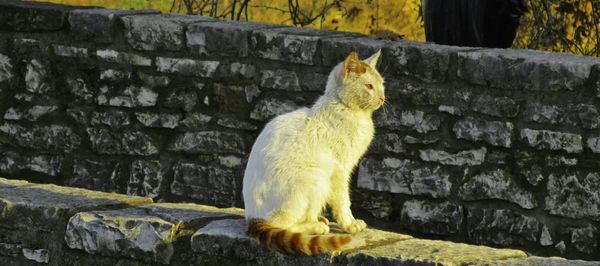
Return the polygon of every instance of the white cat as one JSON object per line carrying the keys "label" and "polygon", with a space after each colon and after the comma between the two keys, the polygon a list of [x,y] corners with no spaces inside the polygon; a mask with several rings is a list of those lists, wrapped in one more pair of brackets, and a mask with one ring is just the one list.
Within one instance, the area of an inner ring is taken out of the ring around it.
{"label": "white cat", "polygon": [[366,227],[366,223],[353,217],[350,208],[349,184],[352,172],[367,149],[374,135],[372,113],[383,105],[385,101],[383,79],[375,68],[381,53],[380,51],[363,61],[359,60],[356,53],[352,52],[343,62],[334,67],[328,78],[325,92],[311,108],[304,108],[278,116],[268,123],[258,137],[252,148],[244,176],[243,189],[246,217],[248,224],[248,234],[267,246],[283,252],[313,255],[326,251],[340,250],[352,239],[347,235],[317,236],[329,233],[328,220],[321,215],[327,204],[331,208],[335,219],[344,231],[351,233],[363,231]]}

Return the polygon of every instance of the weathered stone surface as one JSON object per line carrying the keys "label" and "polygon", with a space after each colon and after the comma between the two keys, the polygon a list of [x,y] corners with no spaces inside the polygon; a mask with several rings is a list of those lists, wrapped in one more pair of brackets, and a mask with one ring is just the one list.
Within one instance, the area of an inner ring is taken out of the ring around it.
{"label": "weathered stone surface", "polygon": [[577,219],[582,218],[590,218],[596,220],[600,220],[600,190],[597,185],[600,184],[600,173],[593,172],[586,175],[579,172],[561,174],[553,173],[549,175],[546,189],[548,194],[545,199],[546,203],[545,208],[550,214]]}
{"label": "weathered stone surface", "polygon": [[373,140],[370,149],[370,153],[380,154],[393,153],[404,153],[405,149],[404,145],[399,135],[395,133],[388,133],[384,134],[377,134]]}
{"label": "weathered stone surface", "polygon": [[323,65],[328,66],[334,66],[341,62],[352,52],[357,52],[360,59],[365,59],[372,55],[384,47],[387,43],[386,41],[378,40],[371,38],[355,36],[343,36],[345,37],[328,38],[321,40],[321,53]]}
{"label": "weathered stone surface", "polygon": [[301,89],[298,78],[295,72],[279,69],[275,70],[261,70],[260,86],[264,88],[268,88],[287,91],[300,91]]}
{"label": "weathered stone surface", "polygon": [[65,57],[75,57],[84,58],[88,57],[88,48],[70,46],[60,45],[52,45],[53,51],[55,55]]}
{"label": "weathered stone surface", "polygon": [[180,122],[180,126],[190,130],[197,130],[206,129],[206,127],[210,121],[211,121],[212,117],[202,113],[196,112],[192,113],[190,113],[186,114],[185,118]]}
{"label": "weathered stone surface", "polygon": [[109,83],[117,83],[126,81],[131,79],[132,75],[133,74],[129,71],[120,70],[114,69],[108,69],[104,70],[100,73],[99,80],[102,81]]}
{"label": "weathered stone surface", "polygon": [[178,196],[195,199],[203,202],[228,206],[233,206],[237,199],[241,183],[241,177],[239,172],[229,169],[212,165],[197,164],[191,163],[176,163],[173,167],[174,179],[171,185],[171,193]]}
{"label": "weathered stone surface", "polygon": [[453,131],[457,138],[473,141],[480,141],[482,140],[492,145],[510,148],[512,144],[512,138],[514,126],[511,122],[488,121],[468,117],[455,123],[453,127]]}
{"label": "weathered stone surface", "polygon": [[89,108],[81,107],[76,107],[74,108],[70,108],[66,110],[66,114],[71,120],[80,125],[88,126],[89,122],[90,112],[91,112]]}
{"label": "weathered stone surface", "polygon": [[49,255],[49,250],[47,249],[33,249],[23,248],[22,251],[23,256],[30,260],[40,263],[48,263],[50,258]]}
{"label": "weathered stone surface", "polygon": [[510,89],[521,89],[543,91],[573,90],[585,83],[589,76],[593,66],[598,63],[594,58],[578,57],[573,55],[519,50],[493,49],[485,49],[485,50],[458,52],[458,63],[457,76],[475,84]]}
{"label": "weathered stone surface", "polygon": [[108,161],[104,162],[94,161],[86,159],[77,159],[73,164],[73,172],[72,177],[66,180],[65,184],[71,186],[103,191],[112,192],[116,191],[116,185],[118,176],[121,169],[120,163]]}
{"label": "weathered stone surface", "polygon": [[499,169],[475,175],[468,180],[460,187],[459,194],[461,199],[469,201],[485,199],[500,199],[512,202],[526,209],[531,209],[536,207],[537,203],[535,199],[534,194],[521,187],[507,171]]}
{"label": "weathered stone surface", "polygon": [[481,95],[474,100],[472,109],[475,111],[480,113],[498,117],[508,117],[506,118],[514,117],[518,114],[519,106],[516,101],[510,98],[506,97],[493,97],[489,95],[485,94]]}
{"label": "weathered stone surface", "polygon": [[216,76],[229,79],[233,78],[235,79],[239,79],[252,80],[257,77],[258,72],[256,67],[254,65],[241,63],[237,62],[234,62],[228,65],[221,64],[217,71],[219,72]]}
{"label": "weathered stone surface", "polygon": [[219,125],[228,128],[245,130],[254,131],[258,129],[259,128],[255,125],[251,123],[241,120],[238,119],[231,116],[223,116],[218,118],[217,123]]}
{"label": "weathered stone surface", "polygon": [[247,98],[244,87],[240,86],[230,85],[223,85],[216,82],[213,86],[213,94],[212,101],[215,106],[220,110],[227,112],[240,112],[244,111],[248,109],[248,104],[246,100]]}
{"label": "weathered stone surface", "polygon": [[255,104],[255,108],[251,111],[250,116],[251,119],[262,121],[270,120],[272,118],[278,115],[293,111],[299,107],[295,103],[289,100],[282,99],[278,98],[264,98]]}
{"label": "weathered stone surface", "polygon": [[432,168],[424,166],[409,160],[402,160],[395,158],[385,158],[382,160],[367,158],[362,160],[359,166],[357,186],[366,189],[413,195],[422,195],[437,198],[445,198],[450,194],[450,190],[452,185],[449,180],[450,175],[438,167]]}
{"label": "weathered stone surface", "polygon": [[89,87],[84,79],[80,77],[67,77],[65,80],[66,86],[70,94],[73,98],[75,102],[92,103],[95,96],[95,92]]}
{"label": "weathered stone surface", "polygon": [[33,122],[38,120],[39,118],[53,112],[59,108],[56,106],[45,106],[37,105],[26,109],[17,107],[16,108],[10,107],[5,113],[3,118],[6,120],[18,120],[25,119]]}
{"label": "weathered stone surface", "polygon": [[569,133],[558,132],[546,130],[537,130],[525,128],[521,130],[520,135],[521,141],[530,146],[540,150],[563,150],[569,153],[579,153],[583,152],[582,139],[580,135]]}
{"label": "weathered stone surface", "polygon": [[63,156],[42,155],[27,156],[8,151],[0,154],[0,171],[4,173],[16,174],[23,170],[27,170],[51,176],[58,176],[62,166]]}
{"label": "weathered stone surface", "polygon": [[447,105],[439,105],[438,107],[438,111],[443,112],[445,112],[449,114],[457,116],[461,116],[463,112],[462,111],[459,107]]}
{"label": "weathered stone surface", "polygon": [[488,265],[501,266],[513,266],[517,265],[522,266],[562,266],[566,265],[575,266],[595,266],[599,264],[599,261],[568,260],[563,258],[555,257],[541,257],[529,256],[531,257],[520,259],[514,259],[500,260],[488,263]]}
{"label": "weathered stone surface", "polygon": [[415,77],[426,82],[440,82],[444,81],[448,78],[451,65],[450,57],[465,48],[426,44],[409,41],[399,41],[389,48],[384,49],[384,54],[391,57],[393,67],[395,72],[399,74]]}
{"label": "weathered stone surface", "polygon": [[104,112],[94,112],[91,114],[91,118],[90,122],[92,126],[104,125],[108,126],[112,128],[120,128],[125,126],[130,125],[129,115],[125,112],[117,110],[111,110]]}
{"label": "weathered stone surface", "polygon": [[30,92],[38,94],[44,94],[48,92],[54,88],[50,81],[51,79],[50,68],[48,64],[40,61],[35,58],[27,63],[25,77],[25,81],[26,89]]}
{"label": "weathered stone surface", "polygon": [[127,195],[134,195],[152,197],[158,197],[164,188],[164,171],[160,161],[154,160],[137,160],[132,162],[129,179],[127,183]]}
{"label": "weathered stone surface", "polygon": [[56,31],[62,29],[65,24],[67,15],[70,8],[67,6],[55,4],[43,3],[34,3],[26,1],[3,1],[1,10],[0,11],[0,30],[11,31]]}
{"label": "weathered stone surface", "polygon": [[203,85],[199,87],[179,87],[175,88],[168,94],[164,103],[164,106],[172,108],[178,108],[182,109],[187,112],[191,111],[196,105],[199,100],[198,92],[203,88]]}
{"label": "weathered stone surface", "polygon": [[219,61],[204,61],[188,59],[175,58],[157,57],[156,61],[157,71],[165,73],[173,73],[190,76],[207,77],[212,77],[216,71],[220,63]]}
{"label": "weathered stone surface", "polygon": [[534,218],[525,216],[510,210],[500,209],[495,210],[491,209],[467,208],[467,229],[469,239],[479,244],[491,244],[503,246],[516,245],[526,245],[527,243],[536,242],[540,233],[541,226],[538,220]]}
{"label": "weathered stone surface", "polygon": [[159,13],[158,11],[150,10],[125,10],[103,9],[79,9],[69,12],[68,18],[70,29],[76,39],[81,40],[89,40],[101,43],[111,43],[114,39],[113,34],[116,29],[116,25],[119,17],[126,15],[143,14],[150,14]]}
{"label": "weathered stone surface", "polygon": [[474,150],[469,150],[461,151],[457,153],[451,154],[445,151],[436,150],[430,149],[424,150],[420,150],[419,153],[421,160],[429,162],[438,162],[445,165],[463,166],[466,165],[472,166],[481,164],[485,161],[485,157],[488,150],[484,147]]}
{"label": "weathered stone surface", "polygon": [[139,66],[151,66],[152,62],[152,59],[138,54],[124,52],[108,49],[101,49],[96,51],[96,56],[99,58],[104,60],[108,62],[122,64],[132,65]]}
{"label": "weathered stone surface", "polygon": [[410,200],[403,203],[400,219],[402,226],[415,231],[431,234],[446,235],[458,232],[461,227],[463,214],[462,206],[446,202],[440,204],[427,201],[414,200]]}
{"label": "weathered stone surface", "polygon": [[259,86],[254,86],[250,85],[245,87],[246,99],[248,103],[251,103],[255,99],[261,94],[261,90],[257,87]]}
{"label": "weathered stone surface", "polygon": [[[147,15],[143,16],[136,15],[132,16],[124,16],[120,18],[125,28],[125,36],[128,42],[134,49],[147,51],[164,50],[176,51],[181,50],[184,46],[184,33],[186,21],[191,22],[189,18],[180,16],[166,15]],[[197,17],[198,21],[207,20],[203,17]]]}
{"label": "weathered stone surface", "polygon": [[392,106],[384,112],[379,112],[375,114],[375,124],[379,127],[384,127],[392,129],[401,129],[404,127],[414,130],[420,133],[425,133],[438,130],[441,123],[441,118],[434,114],[430,114],[420,111],[403,111],[398,108],[400,107]]}
{"label": "weathered stone surface", "polygon": [[89,253],[107,256],[117,256],[133,258],[146,262],[156,262],[164,264],[170,263],[175,251],[175,243],[180,235],[187,234],[182,230],[192,230],[214,219],[232,217],[237,216],[227,212],[219,212],[219,209],[212,207],[197,206],[190,205],[186,208],[173,208],[177,205],[169,204],[157,204],[136,208],[131,208],[119,210],[103,211],[81,212],[70,218],[65,235],[65,242],[70,248],[83,250]]}
{"label": "weathered stone surface", "polygon": [[589,224],[587,227],[581,228],[575,228],[571,230],[571,242],[574,247],[579,251],[583,253],[589,254],[593,254],[598,252],[597,229]]}
{"label": "weathered stone surface", "polygon": [[124,90],[117,92],[117,95],[113,96],[109,95],[110,91],[109,87],[105,86],[100,89],[101,93],[96,99],[98,105],[112,106],[133,108],[136,107],[146,107],[155,106],[157,102],[158,97],[158,93],[151,89],[142,86],[128,85]]}
{"label": "weathered stone surface", "polygon": [[586,140],[587,147],[593,152],[596,153],[600,153],[600,137],[591,137]]}
{"label": "weathered stone surface", "polygon": [[564,156],[554,155],[550,155],[546,157],[546,162],[549,167],[556,167],[573,166],[577,165],[578,161],[577,158],[568,158]]}
{"label": "weathered stone surface", "polygon": [[253,52],[261,58],[310,65],[314,65],[318,59],[317,49],[319,41],[322,37],[326,37],[342,36],[343,33],[328,31],[322,31],[305,28],[301,28],[283,27],[284,28],[262,29],[256,30],[252,32],[251,41],[251,47]]}
{"label": "weathered stone surface", "polygon": [[187,47],[193,53],[204,55],[218,55],[227,56],[246,57],[249,53],[249,46],[248,42],[251,31],[258,29],[277,27],[276,25],[263,24],[234,21],[216,21],[212,22],[195,23],[188,26],[186,33]]}
{"label": "weathered stone surface", "polygon": [[393,196],[379,193],[375,195],[371,192],[360,189],[353,191],[352,196],[352,201],[373,216],[379,219],[388,219],[393,210],[392,201],[392,197]]}
{"label": "weathered stone surface", "polygon": [[44,126],[33,126],[28,128],[14,124],[9,123],[5,123],[0,126],[0,131],[15,141],[17,145],[28,148],[35,149],[50,150],[57,151],[70,152],[79,147],[82,139],[70,128],[58,125]]}
{"label": "weathered stone surface", "polygon": [[145,133],[137,131],[114,132],[110,130],[102,128],[88,128],[87,131],[89,139],[92,144],[92,148],[96,153],[101,154],[115,155],[119,154],[134,155],[149,155],[158,153],[158,150],[154,143],[153,138]]}
{"label": "weathered stone surface", "polygon": [[554,244],[552,239],[552,235],[550,233],[549,229],[545,224],[542,229],[542,232],[540,238],[540,245],[545,246],[550,246]]}
{"label": "weathered stone surface", "polygon": [[542,168],[541,166],[536,164],[529,167],[525,169],[521,169],[520,171],[522,175],[524,175],[526,179],[531,185],[536,186],[543,180],[546,178],[542,172]]}
{"label": "weathered stone surface", "polygon": [[403,142],[407,144],[432,144],[437,142],[440,141],[439,137],[435,135],[421,135],[417,136],[407,135],[403,138]]}
{"label": "weathered stone surface", "polygon": [[155,75],[147,74],[143,72],[137,72],[137,76],[144,86],[151,88],[164,87],[168,87],[171,82],[171,80],[169,77],[161,75]]}
{"label": "weathered stone surface", "polygon": [[181,114],[158,113],[144,112],[136,112],[135,115],[137,120],[145,126],[147,127],[162,128],[174,128],[178,126],[179,122],[182,118]]}
{"label": "weathered stone surface", "polygon": [[246,140],[246,137],[240,134],[234,133],[215,131],[203,131],[199,132],[188,132],[175,136],[167,148],[172,151],[190,153],[204,153],[208,154],[217,153],[228,153],[245,154],[248,149],[248,144]]}
{"label": "weathered stone surface", "polygon": [[5,82],[10,80],[14,77],[13,66],[9,57],[5,56],[7,55],[0,54],[0,83]]}
{"label": "weathered stone surface", "polygon": [[593,129],[598,127],[600,116],[596,107],[592,105],[584,104],[573,104],[565,106],[548,105],[544,105],[537,102],[527,104],[524,113],[524,120],[540,123],[553,124],[558,124],[581,127],[589,129]]}

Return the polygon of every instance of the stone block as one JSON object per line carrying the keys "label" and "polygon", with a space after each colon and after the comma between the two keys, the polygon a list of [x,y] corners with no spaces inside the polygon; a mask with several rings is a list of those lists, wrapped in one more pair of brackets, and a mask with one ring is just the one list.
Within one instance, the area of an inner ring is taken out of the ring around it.
{"label": "stone block", "polygon": [[[325,38],[321,41],[322,45],[321,52],[322,61],[323,65],[332,67],[340,63],[353,51],[358,53],[360,59],[366,59],[387,45],[390,45],[391,42],[387,41],[377,40],[372,38],[364,37],[358,34],[347,34],[346,36],[331,38]],[[379,65],[385,65],[384,61],[387,61],[384,54],[380,60],[382,60]]]}
{"label": "stone block", "polygon": [[137,76],[140,81],[141,81],[142,85],[151,88],[155,88],[160,87],[164,88],[168,87],[171,82],[171,80],[169,77],[161,75],[153,75],[147,74],[143,72],[137,72]]}
{"label": "stone block", "polygon": [[486,49],[474,51],[464,51],[458,53],[458,63],[457,76],[471,83],[486,86],[516,90],[556,91],[563,90],[571,91],[583,85],[588,79],[594,65],[598,64],[597,59],[590,57],[584,57],[566,54],[553,53],[522,50],[500,49]]}
{"label": "stone block", "polygon": [[[187,234],[186,230],[194,230],[212,220],[217,219],[236,217],[237,215],[225,210],[221,211],[213,207],[197,205],[178,206],[173,204],[155,204],[148,206],[118,210],[81,212],[70,218],[65,235],[65,241],[69,248],[83,250],[88,253],[93,254],[131,258],[150,263],[169,264],[174,256],[176,244],[181,237]],[[180,249],[177,254],[184,253]]]}
{"label": "stone block", "polygon": [[65,181],[66,185],[102,191],[115,192],[117,188],[118,179],[121,169],[121,164],[114,161],[95,161],[87,159],[76,159],[73,164],[73,171],[72,176]]}
{"label": "stone block", "polygon": [[515,265],[526,266],[561,266],[565,265],[576,266],[594,266],[599,264],[600,262],[596,261],[570,260],[564,258],[554,257],[543,257],[529,256],[531,257],[520,259],[515,259],[499,260],[489,264],[491,265],[498,266],[511,266]]}
{"label": "stone block", "polygon": [[132,74],[130,71],[119,70],[115,69],[106,69],[101,72],[99,77],[99,81],[103,83],[115,84],[118,83],[131,80]]}
{"label": "stone block", "polygon": [[275,70],[261,70],[260,86],[265,88],[288,91],[301,91],[301,89],[298,78],[295,72],[279,69]]}
{"label": "stone block", "polygon": [[298,109],[298,105],[292,101],[285,99],[268,97],[270,98],[264,98],[255,104],[253,109],[250,114],[250,118],[256,120],[262,121],[266,121],[271,119],[276,116],[293,111]]}
{"label": "stone block", "polygon": [[459,197],[463,200],[469,201],[487,199],[499,199],[512,202],[526,209],[534,209],[537,205],[534,194],[524,188],[505,170],[499,169],[478,174],[466,180],[459,189]]}
{"label": "stone block", "polygon": [[586,104],[573,104],[564,106],[550,105],[545,105],[538,102],[534,102],[526,105],[524,112],[524,120],[534,122],[546,124],[555,124],[580,127],[591,129],[597,128],[599,123],[599,114],[595,106]]}
{"label": "stone block", "polygon": [[145,133],[138,131],[133,131],[115,132],[115,131],[103,128],[88,128],[87,131],[93,149],[97,154],[116,155],[122,154],[127,155],[140,155],[145,156],[158,153],[158,149],[152,137]]}
{"label": "stone block", "polygon": [[63,57],[72,57],[87,58],[88,56],[88,48],[70,46],[62,45],[52,45],[53,51],[55,55]]}
{"label": "stone block", "polygon": [[88,40],[99,43],[111,43],[115,38],[114,34],[117,30],[118,21],[120,17],[130,15],[155,14],[160,12],[153,10],[125,10],[103,9],[93,8],[95,9],[84,9],[74,10],[69,13],[68,19],[71,31],[76,40]]}
{"label": "stone block", "polygon": [[474,99],[472,109],[477,112],[488,115],[497,117],[508,118],[516,117],[519,111],[519,104],[515,100],[508,97],[493,97],[489,95],[485,94]]}
{"label": "stone block", "polygon": [[545,199],[545,210],[554,215],[576,219],[589,218],[600,222],[600,189],[597,188],[600,183],[600,173],[593,172],[586,175],[580,172],[568,172],[563,174],[556,173],[552,173],[548,176],[548,180],[546,188],[548,194]]}
{"label": "stone block", "polygon": [[197,86],[185,87],[178,87],[174,88],[168,93],[164,102],[165,107],[173,108],[182,109],[187,112],[192,111],[199,101],[199,95],[200,91],[205,86],[202,84],[197,84]]}
{"label": "stone block", "polygon": [[319,41],[324,38],[344,36],[344,33],[329,31],[317,30],[305,28],[281,27],[283,28],[262,29],[256,30],[252,32],[251,41],[251,49],[257,57],[267,59],[309,65],[316,65],[320,60],[318,53]]}
{"label": "stone block", "polygon": [[406,128],[416,131],[420,133],[425,133],[438,130],[441,123],[441,119],[438,115],[425,113],[426,112],[415,110],[402,110],[396,106],[390,106],[386,110],[386,112],[377,112],[375,115],[375,123],[377,127],[383,127],[396,130]]}
{"label": "stone block", "polygon": [[0,5],[0,30],[7,31],[55,31],[60,30],[64,27],[69,11],[72,7],[62,5],[46,3],[38,3],[26,1],[3,1]]}
{"label": "stone block", "polygon": [[189,76],[195,76],[209,78],[213,76],[217,69],[220,63],[219,61],[205,61],[189,59],[175,58],[157,57],[156,61],[157,71],[164,73],[172,73],[184,75]]}
{"label": "stone block", "polygon": [[165,189],[164,172],[161,162],[156,160],[136,160],[131,163],[129,179],[127,183],[127,194],[132,195],[145,196],[154,198],[160,196],[160,193]]}
{"label": "stone block", "polygon": [[196,54],[214,56],[222,56],[247,57],[249,53],[249,41],[252,31],[259,29],[273,28],[282,26],[266,24],[252,23],[236,21],[216,21],[212,22],[207,22],[195,23],[188,26],[186,33],[187,46],[190,52]]}
{"label": "stone block", "polygon": [[457,121],[454,125],[452,129],[457,138],[473,141],[484,141],[492,145],[510,148],[512,145],[512,138],[514,126],[511,122],[488,121],[467,117],[467,118]]}
{"label": "stone block", "polygon": [[152,59],[138,54],[131,53],[119,51],[108,49],[101,49],[96,51],[96,56],[99,58],[108,62],[120,64],[139,66],[152,66]]}
{"label": "stone block", "polygon": [[214,83],[213,85],[212,102],[219,111],[226,112],[237,112],[237,113],[246,111],[249,107],[247,100],[246,90],[243,86],[231,85],[225,85],[218,83]]}
{"label": "stone block", "polygon": [[100,92],[96,98],[96,103],[99,105],[131,108],[140,107],[147,107],[156,106],[158,99],[158,94],[155,90],[142,86],[130,85],[119,91],[114,91],[117,89],[106,86],[100,87]]}
{"label": "stone block", "polygon": [[194,131],[196,130],[200,130],[208,128],[206,127],[212,119],[212,117],[202,113],[198,112],[193,112],[191,113],[187,113],[184,118],[184,119],[180,121],[180,126],[185,129]]}
{"label": "stone block", "polygon": [[14,70],[13,64],[8,56],[4,55],[5,54],[0,54],[0,84],[1,84],[5,82],[11,81],[15,75]]}
{"label": "stone block", "polygon": [[236,202],[241,186],[241,173],[227,168],[211,165],[188,163],[176,163],[173,167],[174,179],[171,185],[171,193],[178,196],[194,199],[203,202],[223,206],[233,206]]}
{"label": "stone block", "polygon": [[376,134],[376,135],[371,144],[369,152],[375,154],[399,153],[402,153],[406,151],[406,149],[401,138],[398,134],[394,133],[386,133],[384,134]]}
{"label": "stone block", "polygon": [[485,161],[487,150],[484,146],[482,148],[474,150],[467,150],[461,151],[457,153],[452,154],[445,151],[439,150],[428,149],[419,151],[419,156],[423,161],[432,162],[437,162],[444,165],[462,166],[469,165],[469,166],[480,165]]}
{"label": "stone block", "polygon": [[450,175],[438,167],[428,167],[409,160],[403,160],[388,157],[381,160],[377,160],[370,158],[363,159],[359,164],[357,186],[361,188],[373,190],[412,195],[426,196],[434,198],[445,198],[449,196],[452,185],[449,180]]}
{"label": "stone block", "polygon": [[146,51],[166,50],[171,51],[178,51],[185,47],[185,29],[187,24],[199,21],[210,21],[215,19],[201,16],[180,16],[167,14],[169,15],[128,15],[120,18],[125,28],[125,36],[127,41],[134,49]]}
{"label": "stone block", "polygon": [[479,244],[486,244],[504,246],[518,245],[523,246],[533,242],[537,242],[541,227],[540,223],[537,219],[520,214],[511,210],[499,209],[489,209],[467,208],[467,231],[469,240]]}
{"label": "stone block", "polygon": [[3,173],[15,175],[20,173],[22,170],[26,170],[54,177],[58,176],[61,170],[64,157],[63,156],[43,155],[28,156],[8,151],[0,154],[0,171]]}
{"label": "stone block", "polygon": [[571,243],[575,249],[582,253],[589,254],[596,254],[598,251],[598,238],[597,229],[593,226],[588,224],[588,227],[576,228],[570,229],[571,233]]}
{"label": "stone block", "polygon": [[181,114],[158,113],[148,112],[136,112],[135,115],[136,119],[146,127],[159,128],[168,128],[172,129],[178,126],[180,121],[182,118]]}
{"label": "stone block", "polygon": [[90,122],[92,126],[104,125],[108,126],[112,128],[121,128],[127,126],[131,124],[129,116],[126,112],[118,110],[110,110],[103,112],[95,111],[91,114],[91,118]]}
{"label": "stone block", "polygon": [[257,68],[253,65],[236,62],[229,64],[221,64],[217,71],[218,71],[217,77],[221,78],[232,79],[249,80],[253,80],[258,77],[258,72]]}
{"label": "stone block", "polygon": [[570,153],[581,153],[583,150],[581,135],[569,133],[558,132],[546,130],[537,130],[525,128],[520,131],[520,138],[522,142],[531,147],[541,150],[561,150]]}
{"label": "stone block", "polygon": [[46,94],[52,90],[53,90],[53,86],[51,74],[50,67],[49,63],[35,59],[33,59],[27,63],[25,77],[25,87],[27,91],[38,94]]}
{"label": "stone block", "polygon": [[242,120],[236,118],[232,116],[222,116],[217,119],[217,124],[223,127],[235,129],[238,129],[251,131],[255,131],[259,128],[257,126],[249,122]]}
{"label": "stone block", "polygon": [[168,150],[177,152],[210,154],[215,153],[227,153],[244,154],[248,152],[249,145],[246,136],[236,133],[216,131],[202,131],[198,132],[188,132],[177,135],[173,138],[168,147]]}
{"label": "stone block", "polygon": [[65,79],[65,86],[68,91],[74,102],[81,103],[92,104],[96,93],[96,91],[91,88],[88,84],[89,84],[84,77],[78,76],[66,76]]}
{"label": "stone block", "polygon": [[463,217],[463,210],[462,206],[446,202],[442,203],[436,203],[428,201],[416,200],[407,200],[402,206],[400,218],[400,221],[403,227],[411,230],[429,234],[446,235],[457,233],[461,228]]}
{"label": "stone block", "polygon": [[38,150],[48,150],[55,151],[70,152],[78,148],[81,142],[81,137],[79,136],[70,128],[58,125],[25,127],[10,123],[5,123],[0,126],[0,131],[14,141],[18,145],[22,147]]}
{"label": "stone block", "polygon": [[51,113],[58,109],[58,106],[46,106],[37,105],[27,108],[11,107],[6,111],[3,117],[6,120],[18,120],[25,119],[34,122],[38,120],[41,117]]}

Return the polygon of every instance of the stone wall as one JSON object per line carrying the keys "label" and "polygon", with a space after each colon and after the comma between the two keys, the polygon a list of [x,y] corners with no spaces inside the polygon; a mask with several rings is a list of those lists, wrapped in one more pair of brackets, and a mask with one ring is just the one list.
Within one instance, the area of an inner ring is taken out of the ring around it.
{"label": "stone wall", "polygon": [[384,54],[378,67],[385,76],[388,102],[384,110],[376,112],[377,136],[366,158],[361,162],[352,185],[355,212],[374,226],[431,238],[524,249],[538,255],[559,255],[571,258],[600,259],[600,139],[598,104],[600,95],[600,59],[530,51],[450,47],[404,41],[392,42],[369,39],[358,34],[286,27],[279,25],[219,21],[204,17],[165,15],[152,11],[123,11],[0,0],[0,176],[148,197],[161,201],[183,201],[242,208],[241,191],[242,173],[251,144],[266,121],[276,115],[311,103],[321,94],[330,68],[355,49],[363,58],[381,48]]}

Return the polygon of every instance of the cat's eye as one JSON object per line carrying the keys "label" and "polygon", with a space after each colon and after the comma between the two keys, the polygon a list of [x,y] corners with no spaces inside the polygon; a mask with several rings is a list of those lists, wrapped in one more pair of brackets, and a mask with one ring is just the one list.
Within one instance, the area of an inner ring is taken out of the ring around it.
{"label": "cat's eye", "polygon": [[365,86],[366,86],[368,90],[373,90],[374,88],[372,84],[365,84]]}

